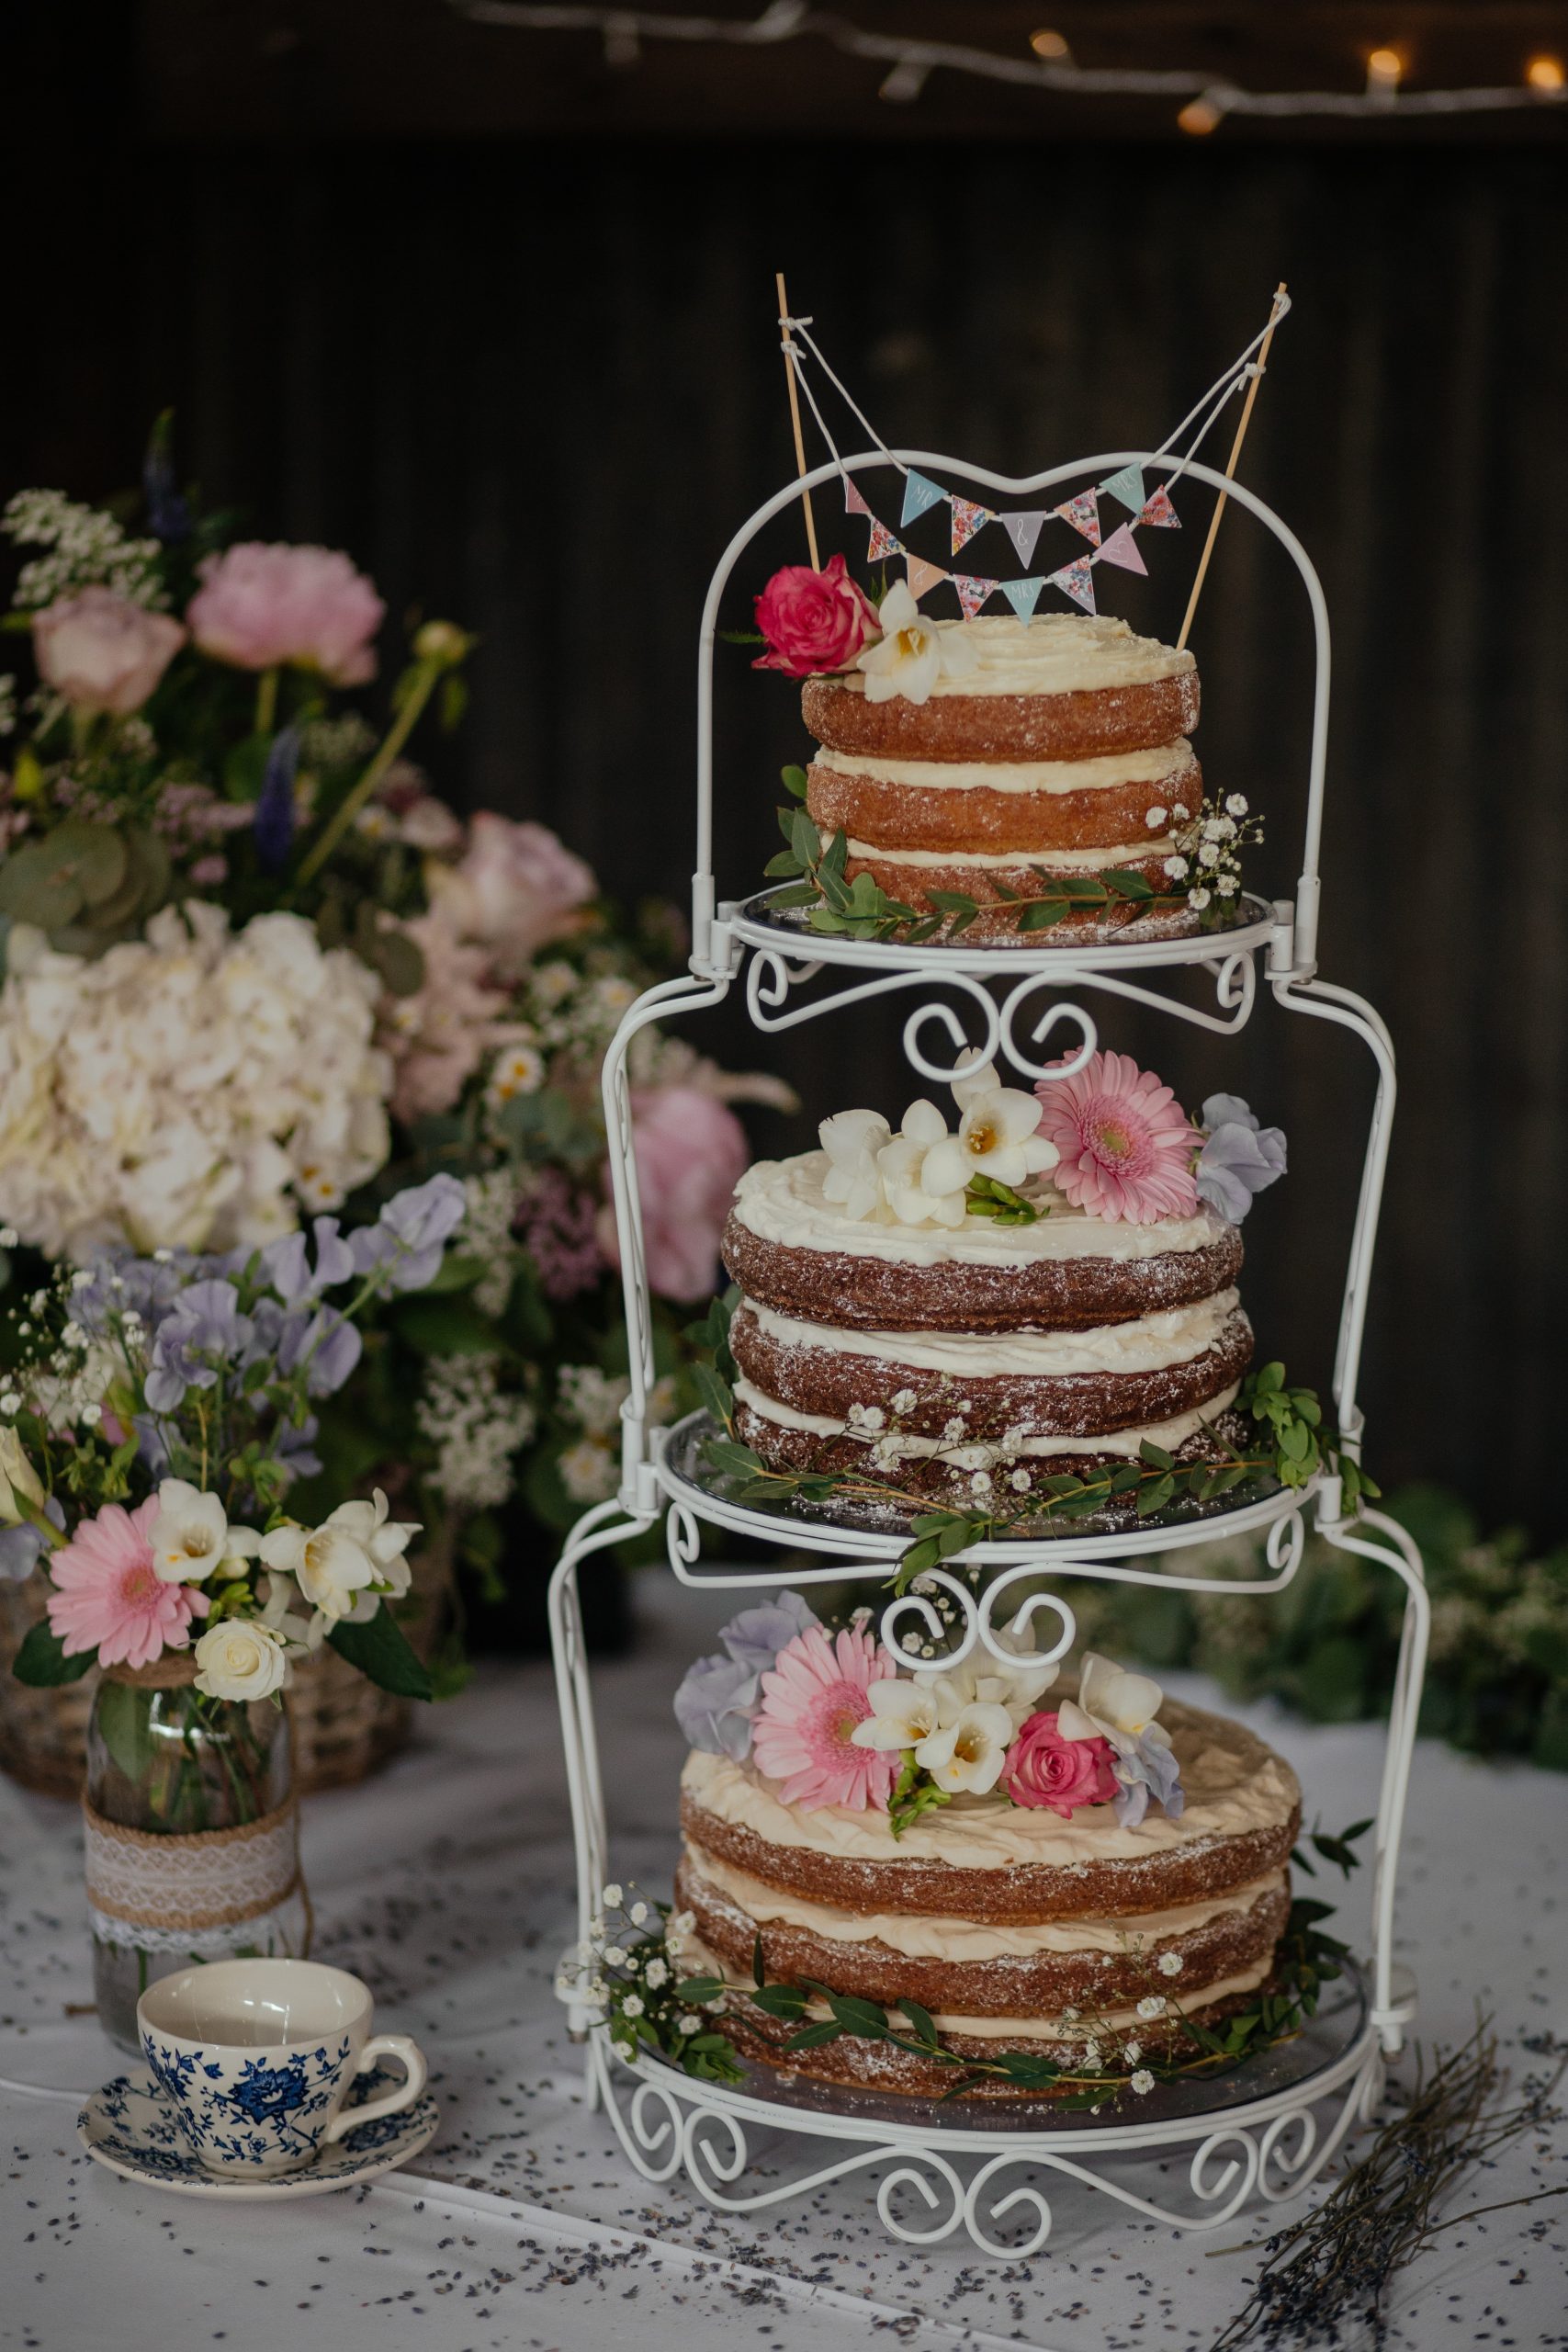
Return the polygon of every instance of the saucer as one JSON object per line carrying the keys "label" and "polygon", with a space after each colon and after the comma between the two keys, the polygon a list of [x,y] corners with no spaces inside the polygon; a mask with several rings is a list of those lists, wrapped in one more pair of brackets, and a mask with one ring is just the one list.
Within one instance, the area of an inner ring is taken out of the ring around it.
{"label": "saucer", "polygon": [[[344,2135],[300,2169],[270,2178],[225,2177],[208,2171],[189,2154],[168,2101],[147,2069],[136,2069],[107,2083],[91,2098],[78,2118],[78,2136],[91,2158],[125,2177],[177,2193],[215,2199],[293,2199],[355,2185],[401,2165],[428,2144],[441,2120],[436,2099],[427,2093],[406,2110],[379,2118]],[[400,2078],[394,2070],[375,2068],[356,2079],[346,2095],[345,2112],[394,2086]]]}

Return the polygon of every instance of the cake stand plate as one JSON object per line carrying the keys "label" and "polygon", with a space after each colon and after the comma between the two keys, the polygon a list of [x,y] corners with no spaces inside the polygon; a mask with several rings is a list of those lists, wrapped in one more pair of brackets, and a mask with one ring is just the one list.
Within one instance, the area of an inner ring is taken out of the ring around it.
{"label": "cake stand plate", "polygon": [[[1357,2124],[1370,2120],[1382,2093],[1383,2061],[1365,1979],[1352,1963],[1300,2034],[1218,2076],[1157,2085],[1149,2095],[1053,2118],[1048,2101],[919,2105],[897,2096],[780,2076],[752,2066],[741,2086],[697,2083],[657,2058],[616,2059],[604,2025],[592,2030],[591,2075],[626,2156],[645,2177],[660,2183],[682,2174],[708,2203],[724,2212],[752,2213],[859,2173],[875,2176],[877,2215],[894,2237],[926,2246],[964,2232],[980,2251],[1002,2260],[1032,2256],[1047,2245],[1054,2221],[1045,2189],[1054,2176],[1103,2195],[1145,2217],[1183,2231],[1209,2231],[1226,2224],[1249,2199],[1278,2203],[1306,2188]],[[1190,2204],[1173,2209],[1139,2193],[1116,2160],[1170,2152],[1184,2155]]]}

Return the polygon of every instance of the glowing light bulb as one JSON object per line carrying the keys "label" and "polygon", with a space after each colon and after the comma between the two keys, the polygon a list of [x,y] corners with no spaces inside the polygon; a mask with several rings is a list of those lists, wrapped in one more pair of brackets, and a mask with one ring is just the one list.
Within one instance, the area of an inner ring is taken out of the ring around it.
{"label": "glowing light bulb", "polygon": [[1224,118],[1224,109],[1211,96],[1203,95],[1190,100],[1180,110],[1177,119],[1179,127],[1189,135],[1202,136],[1213,131]]}
{"label": "glowing light bulb", "polygon": [[1568,78],[1562,60],[1553,55],[1539,54],[1529,58],[1525,70],[1525,79],[1530,88],[1542,92],[1558,92],[1562,90]]}
{"label": "glowing light bulb", "polygon": [[1390,48],[1378,48],[1371,51],[1367,59],[1367,88],[1369,96],[1392,96],[1396,94],[1404,73],[1404,61],[1400,52]]}
{"label": "glowing light bulb", "polygon": [[1070,54],[1069,43],[1064,35],[1055,29],[1043,28],[1032,33],[1029,45],[1039,58],[1053,61],[1066,60]]}

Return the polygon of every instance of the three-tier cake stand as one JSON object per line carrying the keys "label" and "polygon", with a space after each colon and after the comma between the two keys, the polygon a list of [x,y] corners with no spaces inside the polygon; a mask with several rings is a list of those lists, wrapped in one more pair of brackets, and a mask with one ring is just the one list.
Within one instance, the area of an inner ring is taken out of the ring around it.
{"label": "three-tier cake stand", "polygon": [[[896,2098],[750,2075],[739,2088],[698,2082],[649,2053],[625,2063],[612,2052],[607,2027],[579,1996],[568,2014],[585,2043],[589,2087],[637,2172],[655,2183],[683,2176],[716,2209],[747,2215],[857,2174],[874,2178],[880,2219],[894,2237],[924,2246],[964,2232],[981,2250],[1008,2258],[1038,2251],[1051,2234],[1053,2175],[1082,2184],[1147,2217],[1195,2231],[1220,2227],[1248,2199],[1290,2197],[1319,2173],[1355,2123],[1371,2116],[1415,2007],[1413,1981],[1393,1958],[1396,1866],[1427,1639],[1428,1608],[1418,1551],[1397,1523],[1372,1510],[1345,1517],[1339,1480],[1323,1471],[1305,1488],[1284,1489],[1181,1523],[976,1546],[880,1610],[881,1637],[906,1667],[928,1666],[933,1640],[951,1661],[997,1646],[995,1630],[1032,1623],[1042,1659],[1063,1657],[1077,1630],[1066,1588],[1080,1578],[1232,1593],[1280,1593],[1299,1573],[1307,1512],[1327,1544],[1383,1564],[1405,1586],[1403,1630],[1375,1823],[1372,1951],[1295,2042],[1262,2053],[1224,2078],[1164,2085],[1136,2112],[999,2115],[995,2104],[920,2109]],[[841,469],[828,463],[779,491],[737,532],[714,572],[703,614],[698,662],[697,834],[689,974],[649,989],[626,1014],[604,1064],[604,1089],[630,1345],[620,1491],[578,1521],[552,1578],[551,1630],[574,1827],[580,1934],[586,1940],[609,1870],[608,1834],[578,1587],[583,1561],[665,1519],[671,1571],[694,1589],[887,1582],[904,1539],[736,1505],[703,1466],[704,1415],[650,1427],[653,1329],[637,1194],[626,1059],[634,1039],[649,1023],[717,1004],[743,977],[750,1019],[766,1035],[888,994],[913,993],[902,1048],[922,1079],[945,1083],[967,1046],[1029,1083],[1080,1069],[1098,1044],[1094,1020],[1064,989],[1132,1001],[1228,1036],[1247,1023],[1262,978],[1282,1009],[1335,1023],[1366,1043],[1378,1077],[1347,1270],[1332,1391],[1345,1451],[1359,1457],[1358,1371],[1395,1086],[1393,1047],[1382,1019],[1361,998],[1317,977],[1315,956],[1330,661],[1328,616],[1319,578],[1299,540],[1258,496],[1194,458],[1184,471],[1234,501],[1278,540],[1296,567],[1312,611],[1315,670],[1303,851],[1295,899],[1241,899],[1229,928],[1194,937],[1129,944],[903,944],[815,933],[766,893],[717,903],[712,865],[714,642],[720,601],[738,559],[775,515]],[[1156,453],[1120,449],[1017,481],[929,452],[897,451],[897,462],[1014,496],[1160,460]],[[1245,1582],[1180,1572],[1190,1547],[1241,1533],[1263,1537],[1267,1574]],[[737,1568],[702,1564],[704,1525],[795,1555],[789,1566]],[[1185,2170],[1187,2194],[1175,2208],[1140,2193],[1126,2160],[1148,2151]],[[1206,975],[1197,1003],[1159,989],[1157,974]],[[841,461],[848,474],[888,463],[879,448]]]}

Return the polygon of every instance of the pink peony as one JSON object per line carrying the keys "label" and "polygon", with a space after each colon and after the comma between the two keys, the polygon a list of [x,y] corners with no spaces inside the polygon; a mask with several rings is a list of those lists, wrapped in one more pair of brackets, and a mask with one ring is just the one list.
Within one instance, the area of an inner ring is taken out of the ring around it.
{"label": "pink peony", "polygon": [[150,612],[102,586],[88,586],[74,596],[37,611],[32,619],[35,653],[41,679],[76,708],[127,717],[141,709],[156,689],[171,660],[186,640],[186,628],[166,615]]}
{"label": "pink peony", "polygon": [[566,848],[551,830],[534,821],[517,822],[483,810],[471,820],[468,850],[456,865],[429,865],[425,877],[433,905],[444,910],[462,938],[485,944],[502,975],[516,978],[542,945],[572,929],[575,911],[598,896],[598,882],[590,866]]}
{"label": "pink peony", "polygon": [[1164,1217],[1192,1215],[1199,1203],[1191,1164],[1198,1138],[1170,1089],[1123,1055],[1096,1052],[1082,1070],[1070,1078],[1040,1080],[1034,1090],[1043,1105],[1038,1133],[1056,1147],[1060,1156],[1050,1178],[1069,1202],[1103,1221],[1151,1224]]}
{"label": "pink peony", "polygon": [[771,650],[751,664],[797,677],[844,669],[880,631],[876,609],[847,572],[842,554],[834,554],[819,572],[807,566],[785,566],[776,572],[755,600],[756,623]]}
{"label": "pink peony", "polygon": [[791,1640],[778,1655],[774,1668],[761,1676],[761,1700],[754,1728],[753,1755],[760,1770],[779,1782],[782,1800],[810,1811],[835,1804],[855,1811],[886,1810],[902,1759],[898,1753],[855,1747],[850,1738],[856,1725],[871,1714],[868,1686],[893,1674],[893,1663],[869,1632],[844,1630],[833,1639],[818,1625]]}
{"label": "pink peony", "polygon": [[1036,1713],[1025,1720],[1008,1752],[1000,1778],[1001,1785],[1016,1804],[1032,1809],[1048,1808],[1066,1820],[1077,1809],[1109,1802],[1117,1794],[1112,1749],[1105,1738],[1070,1739],[1060,1733],[1057,1713]]}
{"label": "pink peony", "polygon": [[141,1667],[157,1659],[165,1648],[183,1649],[188,1645],[190,1620],[209,1614],[209,1599],[196,1588],[164,1582],[156,1576],[149,1532],[161,1509],[155,1495],[131,1512],[111,1504],[78,1527],[70,1544],[56,1551],[48,1564],[54,1589],[47,1600],[49,1621],[67,1657],[96,1649],[100,1664]]}
{"label": "pink peony", "polygon": [[[706,1297],[719,1282],[718,1248],[734,1190],[750,1157],[744,1131],[733,1112],[706,1091],[689,1084],[634,1089],[631,1099],[636,1157],[647,1269],[653,1291],[681,1304]],[[618,1266],[619,1251],[612,1214],[605,1211],[600,1235],[607,1262]]]}
{"label": "pink peony", "polygon": [[376,660],[371,643],[385,616],[385,606],[368,578],[355,570],[348,555],[318,547],[243,542],[203,560],[197,570],[202,583],[187,608],[186,618],[197,646],[217,659],[257,673],[284,663],[318,672],[335,685],[363,684],[376,674]]}
{"label": "pink peony", "polygon": [[482,947],[462,943],[438,906],[401,926],[420,949],[425,967],[422,986],[410,996],[383,998],[379,1042],[391,1053],[396,1069],[390,1108],[404,1122],[449,1112],[487,1053],[504,1035],[500,1018],[509,1001],[504,993],[488,985],[489,956]]}

